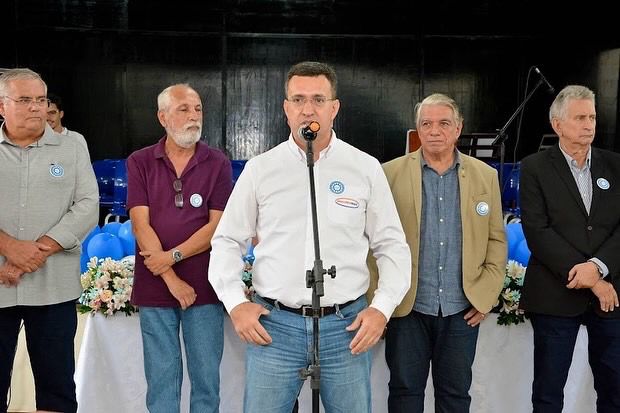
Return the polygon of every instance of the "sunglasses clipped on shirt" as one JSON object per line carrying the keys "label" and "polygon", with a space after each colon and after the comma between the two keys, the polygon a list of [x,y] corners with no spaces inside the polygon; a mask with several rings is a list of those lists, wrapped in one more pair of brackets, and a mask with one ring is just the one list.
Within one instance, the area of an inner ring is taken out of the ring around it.
{"label": "sunglasses clipped on shirt", "polygon": [[175,179],[173,182],[173,188],[175,191],[174,203],[177,208],[182,208],[184,203],[182,191],[182,181],[179,179]]}

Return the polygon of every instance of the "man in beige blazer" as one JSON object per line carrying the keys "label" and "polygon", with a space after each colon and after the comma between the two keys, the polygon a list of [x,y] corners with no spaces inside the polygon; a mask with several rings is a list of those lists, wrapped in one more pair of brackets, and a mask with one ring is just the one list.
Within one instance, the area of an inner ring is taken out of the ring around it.
{"label": "man in beige blazer", "polygon": [[[386,359],[390,372],[388,407],[390,412],[423,412],[424,396],[430,361],[433,366],[436,412],[468,412],[470,404],[471,367],[474,359],[479,325],[497,301],[504,279],[507,251],[502,215],[500,192],[496,170],[476,159],[461,153],[455,147],[462,128],[462,116],[454,100],[442,94],[432,94],[416,106],[416,123],[422,149],[386,163],[384,167],[411,252],[412,263],[411,288],[393,314],[387,328],[386,341]],[[370,297],[377,286],[376,267],[372,255],[368,260],[371,273]]]}

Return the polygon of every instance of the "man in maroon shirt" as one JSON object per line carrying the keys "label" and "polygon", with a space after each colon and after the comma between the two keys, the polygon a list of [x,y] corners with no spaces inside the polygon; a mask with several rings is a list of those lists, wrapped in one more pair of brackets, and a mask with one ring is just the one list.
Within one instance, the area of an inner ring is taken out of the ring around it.
{"label": "man in maroon shirt", "polygon": [[232,187],[232,169],[229,161],[221,151],[213,149],[200,140],[203,112],[199,94],[187,84],[177,84],[164,89],[158,97],[158,118],[167,134],[156,144],[134,152],[127,160],[128,184],[127,206],[138,246],[139,253],[136,258],[132,304],[139,306],[147,387],[147,408],[152,413],[179,412],[182,380],[182,365],[179,331],[181,324],[192,391],[190,405],[191,412],[217,412],[219,408],[219,369],[223,348],[223,308],[208,280],[208,271],[211,238],[222,214]]}

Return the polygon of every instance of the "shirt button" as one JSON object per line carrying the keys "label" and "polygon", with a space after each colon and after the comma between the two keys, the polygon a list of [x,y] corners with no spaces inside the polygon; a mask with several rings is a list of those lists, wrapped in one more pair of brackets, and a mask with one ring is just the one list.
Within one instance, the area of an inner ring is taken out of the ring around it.
{"label": "shirt button", "polygon": [[441,217],[439,221],[443,223],[444,219],[443,221],[443,217],[442,219]]}
{"label": "shirt button", "polygon": [[440,294],[442,291],[443,293],[443,289],[439,289]]}
{"label": "shirt button", "polygon": [[20,227],[19,230],[22,231],[25,229],[22,227]]}
{"label": "shirt button", "polygon": [[590,231],[594,228],[591,226],[587,226],[587,230]]}
{"label": "shirt button", "polygon": [[443,246],[444,244],[444,242],[440,242],[440,246]]}
{"label": "shirt button", "polygon": [[439,197],[439,200],[442,201],[443,199],[443,197]]}
{"label": "shirt button", "polygon": [[441,266],[439,266],[439,270],[443,270],[443,267]]}

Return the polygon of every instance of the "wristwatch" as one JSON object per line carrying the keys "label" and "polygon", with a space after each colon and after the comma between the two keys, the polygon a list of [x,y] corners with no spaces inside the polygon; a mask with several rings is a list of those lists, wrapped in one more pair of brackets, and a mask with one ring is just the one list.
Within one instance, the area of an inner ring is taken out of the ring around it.
{"label": "wristwatch", "polygon": [[591,260],[588,262],[592,262],[595,266],[601,278],[603,278],[604,275],[603,270],[595,261]]}
{"label": "wristwatch", "polygon": [[177,249],[176,249],[172,251],[172,254],[173,262],[176,263],[180,262],[183,258],[183,255],[181,251]]}

